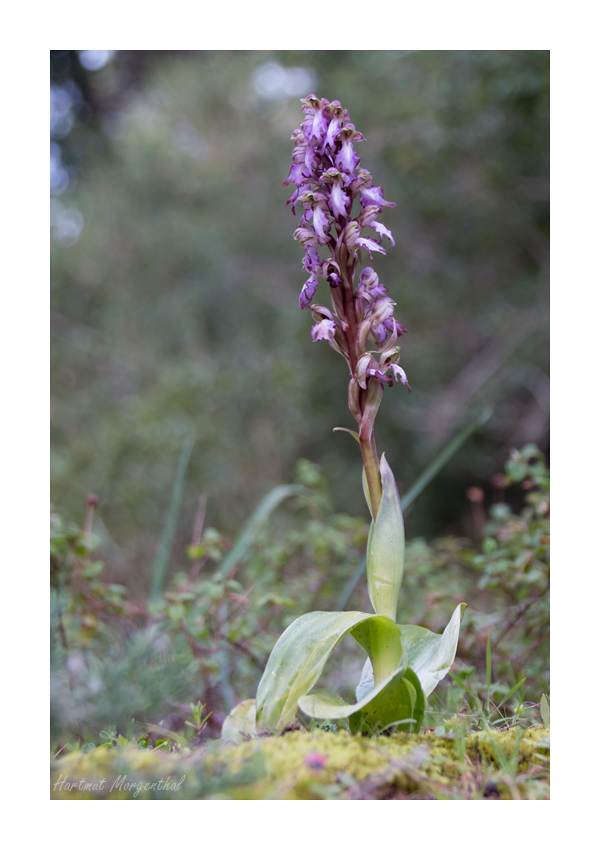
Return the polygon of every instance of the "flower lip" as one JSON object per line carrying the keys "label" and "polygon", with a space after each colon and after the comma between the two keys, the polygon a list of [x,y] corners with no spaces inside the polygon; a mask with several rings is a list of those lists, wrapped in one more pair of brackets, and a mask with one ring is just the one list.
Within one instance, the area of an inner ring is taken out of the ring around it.
{"label": "flower lip", "polygon": [[383,247],[373,240],[369,238],[360,237],[356,239],[355,246],[367,248],[365,249],[369,252],[369,256],[372,260],[372,251],[384,254],[388,253]]}
{"label": "flower lip", "polygon": [[314,325],[311,331],[311,335],[314,342],[323,339],[329,340],[334,338],[336,328],[335,321],[328,319],[322,319],[321,321]]}
{"label": "flower lip", "polygon": [[401,367],[393,363],[388,366],[392,371],[393,376],[395,377],[396,381],[400,380],[403,385],[407,387],[409,393],[412,392],[411,388],[408,381],[405,371]]}

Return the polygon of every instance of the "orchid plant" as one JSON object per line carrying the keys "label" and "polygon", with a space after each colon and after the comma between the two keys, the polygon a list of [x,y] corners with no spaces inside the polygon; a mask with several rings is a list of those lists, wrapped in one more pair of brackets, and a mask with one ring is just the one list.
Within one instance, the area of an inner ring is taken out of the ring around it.
{"label": "orchid plant", "polygon": [[[357,424],[357,431],[349,431],[360,446],[363,463],[363,490],[372,518],[367,547],[368,592],[375,613],[351,612],[310,612],[293,622],[276,643],[259,685],[256,700],[247,700],[232,710],[223,727],[223,737],[233,739],[240,734],[264,730],[281,731],[294,720],[298,707],[308,717],[331,720],[348,719],[351,731],[380,731],[392,725],[418,732],[428,697],[454,661],[464,604],[458,606],[441,636],[418,626],[397,624],[396,617],[404,563],[404,525],[396,482],[384,454],[378,456],[373,428],[385,387],[398,381],[412,391],[400,362],[399,338],[407,331],[394,315],[395,304],[372,267],[360,268],[363,252],[385,254],[383,236],[394,246],[393,233],[378,219],[384,207],[394,207],[361,164],[354,146],[363,139],[340,102],[311,95],[302,100],[305,121],[291,136],[295,143],[292,166],[284,184],[296,187],[288,201],[294,214],[297,204],[304,210],[294,237],[304,248],[303,270],[309,275],[300,292],[299,308],[311,309],[314,322],[311,333],[313,341],[326,340],[346,361],[349,369],[348,404]],[[313,688],[335,646],[349,633],[368,655],[356,693],[357,702],[351,705],[332,692]],[[312,303],[321,280],[329,285],[331,308]],[[369,228],[374,236],[362,235]]]}

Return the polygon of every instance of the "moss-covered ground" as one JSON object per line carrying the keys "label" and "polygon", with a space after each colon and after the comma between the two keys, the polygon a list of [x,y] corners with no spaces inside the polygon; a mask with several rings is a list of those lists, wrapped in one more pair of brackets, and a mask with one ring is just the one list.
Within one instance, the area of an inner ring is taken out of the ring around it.
{"label": "moss-covered ground", "polygon": [[437,799],[441,800],[476,799],[549,799],[549,731],[540,725],[532,728],[472,734],[461,738],[438,737],[432,732],[416,735],[401,733],[370,738],[354,736],[345,731],[296,730],[282,736],[261,737],[235,745],[212,741],[186,753],[143,750],[123,742],[121,746],[101,747],[88,752],[57,756],[51,764],[51,795],[53,799],[283,799],[298,800],[321,799]]}

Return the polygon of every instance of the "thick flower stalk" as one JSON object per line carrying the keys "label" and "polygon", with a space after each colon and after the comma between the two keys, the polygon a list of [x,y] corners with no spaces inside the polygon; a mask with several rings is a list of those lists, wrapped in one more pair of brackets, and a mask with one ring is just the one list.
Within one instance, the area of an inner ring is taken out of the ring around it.
{"label": "thick flower stalk", "polygon": [[[364,138],[350,121],[350,115],[339,102],[310,95],[302,101],[306,118],[292,136],[295,143],[292,166],[284,185],[295,184],[295,190],[288,202],[294,214],[298,203],[304,211],[294,236],[306,250],[302,268],[310,275],[302,287],[299,302],[301,310],[311,307],[314,323],[311,334],[314,341],[325,340],[346,359],[350,374],[348,393],[349,407],[356,420],[373,518],[377,516],[382,496],[381,475],[374,434],[374,422],[385,386],[398,380],[410,390],[405,372],[398,364],[401,351],[396,341],[407,331],[394,316],[394,304],[372,267],[364,267],[356,279],[363,252],[387,254],[382,245],[384,235],[394,245],[392,233],[378,218],[384,207],[394,207],[395,203],[385,200],[381,187],[373,186],[371,174],[361,167],[353,145]],[[329,285],[332,309],[311,303],[321,278]],[[355,199],[361,211],[352,218]]]}

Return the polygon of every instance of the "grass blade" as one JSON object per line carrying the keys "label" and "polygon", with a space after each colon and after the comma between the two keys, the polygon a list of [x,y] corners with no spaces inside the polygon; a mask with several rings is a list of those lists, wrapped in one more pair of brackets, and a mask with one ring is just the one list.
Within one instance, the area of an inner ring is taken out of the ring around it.
{"label": "grass blade", "polygon": [[540,705],[540,710],[543,726],[550,729],[550,710],[549,699],[544,693],[541,698]]}
{"label": "grass blade", "polygon": [[493,411],[492,407],[486,407],[480,415],[471,423],[467,426],[451,441],[447,445],[427,468],[423,472],[401,500],[403,511],[411,504],[472,434],[480,428],[491,416]]}
{"label": "grass blade", "polygon": [[160,595],[167,569],[172,546],[176,530],[183,492],[183,485],[186,471],[194,444],[194,439],[189,437],[185,440],[180,454],[177,471],[172,491],[166,519],[158,549],[157,555],[153,564],[150,598],[155,599]]}
{"label": "grass blade", "polygon": [[486,711],[489,718],[490,712],[490,697],[491,675],[491,640],[489,634],[487,639],[486,656]]}
{"label": "grass blade", "polygon": [[354,572],[344,587],[336,605],[335,611],[342,611],[348,602],[366,568],[366,555],[356,568]]}
{"label": "grass blade", "polygon": [[332,511],[328,504],[312,490],[301,485],[281,485],[276,487],[266,495],[250,518],[235,542],[232,548],[222,560],[215,575],[226,576],[235,565],[246,558],[257,534],[280,503],[287,498],[295,496],[305,498],[312,502],[321,512],[327,516],[331,515]]}
{"label": "grass blade", "polygon": [[448,675],[458,684],[476,701],[476,705],[479,704],[479,700],[475,695],[451,670]]}
{"label": "grass blade", "polygon": [[525,677],[515,685],[496,707],[497,712],[507,701],[525,682],[527,677]]}

